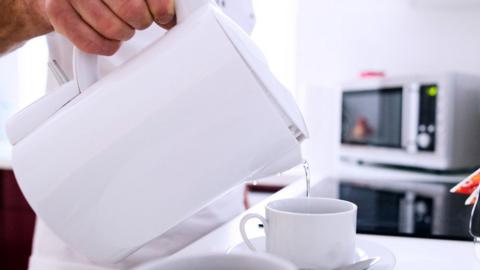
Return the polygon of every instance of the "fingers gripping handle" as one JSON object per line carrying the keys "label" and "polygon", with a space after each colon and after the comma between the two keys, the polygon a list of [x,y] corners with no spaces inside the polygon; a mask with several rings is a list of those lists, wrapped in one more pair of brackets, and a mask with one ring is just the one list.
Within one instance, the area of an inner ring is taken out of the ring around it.
{"label": "fingers gripping handle", "polygon": [[[98,72],[98,63],[97,56],[95,55],[85,53],[75,47],[74,52],[74,73],[77,84],[80,92],[82,92],[98,80],[99,77]],[[189,16],[199,8],[205,5],[210,3],[214,3],[213,0],[175,0],[175,6],[177,19],[177,23],[181,23],[186,20]]]}
{"label": "fingers gripping handle", "polygon": [[246,224],[249,220],[254,219],[259,219],[262,223],[264,227],[264,231],[267,232],[268,228],[268,224],[265,218],[258,214],[252,213],[246,215],[241,219],[240,224],[240,232],[243,240],[249,249],[253,251],[257,251],[257,250],[250,240],[246,232]]}

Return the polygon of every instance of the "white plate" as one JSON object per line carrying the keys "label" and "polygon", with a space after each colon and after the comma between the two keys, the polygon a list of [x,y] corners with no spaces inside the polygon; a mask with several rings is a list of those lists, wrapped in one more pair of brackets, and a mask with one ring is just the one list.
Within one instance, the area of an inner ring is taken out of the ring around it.
{"label": "white plate", "polygon": [[[366,259],[372,257],[380,257],[381,259],[378,263],[368,270],[389,270],[394,269],[396,262],[395,256],[393,254],[389,249],[382,245],[369,241],[361,239],[357,239],[356,257],[356,261]],[[227,253],[239,253],[252,252],[243,241],[228,250]],[[251,239],[252,244],[254,245],[259,252],[265,252],[265,237],[260,237]]]}

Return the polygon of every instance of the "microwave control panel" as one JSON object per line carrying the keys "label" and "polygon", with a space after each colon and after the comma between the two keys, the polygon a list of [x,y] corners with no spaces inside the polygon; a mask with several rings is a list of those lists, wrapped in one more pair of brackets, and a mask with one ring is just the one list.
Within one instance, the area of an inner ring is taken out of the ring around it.
{"label": "microwave control panel", "polygon": [[424,84],[420,86],[419,93],[419,118],[417,134],[417,147],[419,151],[424,151],[431,152],[435,151],[436,131],[436,117],[437,107],[438,85],[430,84]]}

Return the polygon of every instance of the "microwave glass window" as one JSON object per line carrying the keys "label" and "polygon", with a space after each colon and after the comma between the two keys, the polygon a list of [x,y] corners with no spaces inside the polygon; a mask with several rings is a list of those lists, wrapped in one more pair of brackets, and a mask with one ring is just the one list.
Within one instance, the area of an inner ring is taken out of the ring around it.
{"label": "microwave glass window", "polygon": [[343,92],[342,110],[342,126],[341,141],[345,144],[359,144],[398,148],[402,147],[401,139],[402,111],[402,98],[403,88],[388,88],[388,89],[357,91],[347,91]]}

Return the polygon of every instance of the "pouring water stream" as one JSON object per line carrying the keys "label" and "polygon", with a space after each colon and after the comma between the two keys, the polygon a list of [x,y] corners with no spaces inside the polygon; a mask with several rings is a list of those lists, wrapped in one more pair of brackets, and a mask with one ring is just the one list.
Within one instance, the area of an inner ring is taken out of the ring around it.
{"label": "pouring water stream", "polygon": [[304,170],[305,174],[306,186],[306,197],[309,198],[310,198],[310,190],[311,186],[310,185],[311,183],[310,168],[309,164],[307,160],[304,160],[303,165]]}

